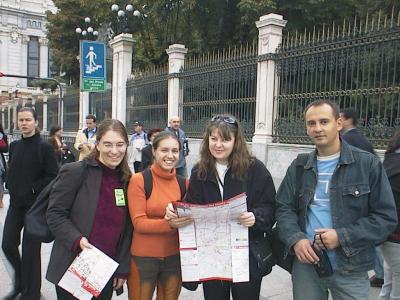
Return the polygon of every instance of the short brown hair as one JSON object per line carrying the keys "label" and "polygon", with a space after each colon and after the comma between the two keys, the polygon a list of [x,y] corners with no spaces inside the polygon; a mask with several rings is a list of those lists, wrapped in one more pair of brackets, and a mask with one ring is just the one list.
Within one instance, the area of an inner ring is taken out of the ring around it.
{"label": "short brown hair", "polygon": [[340,112],[339,108],[337,104],[329,100],[325,99],[322,99],[311,102],[309,105],[308,104],[304,112],[304,119],[308,110],[312,107],[316,107],[321,106],[325,104],[330,106],[332,110],[332,112],[336,120],[340,117]]}

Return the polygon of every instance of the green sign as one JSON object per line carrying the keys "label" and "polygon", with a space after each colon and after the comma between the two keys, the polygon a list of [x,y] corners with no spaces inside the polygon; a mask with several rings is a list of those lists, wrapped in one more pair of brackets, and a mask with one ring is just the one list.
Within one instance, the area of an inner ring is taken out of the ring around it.
{"label": "green sign", "polygon": [[82,78],[83,87],[83,91],[103,91],[105,90],[105,86],[106,84],[104,79],[83,78]]}

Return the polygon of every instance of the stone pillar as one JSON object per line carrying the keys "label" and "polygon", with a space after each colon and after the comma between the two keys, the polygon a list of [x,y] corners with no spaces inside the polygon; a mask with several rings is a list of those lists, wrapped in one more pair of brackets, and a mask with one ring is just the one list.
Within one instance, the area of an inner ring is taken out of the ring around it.
{"label": "stone pillar", "polygon": [[86,127],[86,117],[89,113],[89,96],[90,98],[89,92],[80,92],[79,107],[79,129]]}
{"label": "stone pillar", "polygon": [[255,132],[252,141],[252,149],[259,159],[266,162],[266,145],[272,141],[274,114],[273,108],[274,104],[275,85],[278,81],[275,71],[275,61],[267,55],[276,53],[278,47],[282,40],[282,32],[287,22],[281,15],[271,14],[259,17],[261,18],[255,23],[259,30],[258,51],[258,56],[266,56],[266,58],[258,62],[257,69],[257,82],[256,103]]}
{"label": "stone pillar", "polygon": [[47,114],[48,114],[47,106],[47,102],[48,96],[47,95],[43,95],[43,127],[43,131],[48,131],[48,118]]}
{"label": "stone pillar", "polygon": [[7,128],[9,132],[12,132],[13,128],[11,128],[11,125],[13,116],[11,114],[11,106],[9,103],[7,106],[8,113],[8,117]]}
{"label": "stone pillar", "polygon": [[127,107],[126,98],[126,82],[132,72],[132,65],[133,45],[134,41],[132,34],[122,33],[113,38],[110,42],[110,46],[113,50],[113,71],[112,94],[112,118],[119,119],[124,125],[126,122]]}
{"label": "stone pillar", "polygon": [[49,53],[48,52],[48,39],[44,37],[40,37],[42,38],[39,38],[40,52],[40,62],[39,71],[40,77],[45,78],[49,77],[48,74]]}
{"label": "stone pillar", "polygon": [[180,87],[179,78],[172,75],[179,73],[183,66],[184,68],[185,56],[188,50],[184,45],[180,44],[174,44],[169,46],[169,47],[166,51],[169,57],[169,72],[170,76],[168,80],[168,120],[173,116],[180,116],[182,119],[182,111],[179,111],[179,108],[182,101],[182,95]]}

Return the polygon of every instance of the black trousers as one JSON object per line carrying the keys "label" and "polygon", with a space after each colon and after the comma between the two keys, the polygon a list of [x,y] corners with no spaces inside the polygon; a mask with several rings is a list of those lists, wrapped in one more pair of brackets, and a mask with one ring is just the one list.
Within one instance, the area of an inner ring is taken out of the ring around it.
{"label": "black trousers", "polygon": [[22,242],[22,253],[21,257],[18,248],[21,242],[21,232],[24,225],[24,217],[29,208],[20,208],[10,206],[7,213],[4,226],[2,245],[2,248],[7,259],[9,261],[15,272],[14,285],[15,290],[21,291],[21,299],[26,300],[40,300],[41,276],[41,243],[37,241],[31,236],[24,232]]}
{"label": "black trousers", "polygon": [[[109,300],[112,298],[113,288],[112,286],[113,282],[113,277],[106,285],[103,289],[101,293],[97,298],[94,297],[91,299],[96,300]],[[76,298],[71,294],[62,288],[56,285],[56,288],[57,300],[75,300],[78,298]]]}
{"label": "black trousers", "polygon": [[203,282],[203,288],[204,296],[205,300],[230,300],[230,291],[232,291],[233,300],[259,300],[260,294],[260,288],[262,279],[253,280],[253,278],[250,282],[234,283],[226,281],[214,280]]}

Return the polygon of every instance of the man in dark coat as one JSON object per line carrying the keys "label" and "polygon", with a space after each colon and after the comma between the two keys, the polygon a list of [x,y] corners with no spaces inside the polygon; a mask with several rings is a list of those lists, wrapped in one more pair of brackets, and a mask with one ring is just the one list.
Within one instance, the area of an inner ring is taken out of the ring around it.
{"label": "man in dark coat", "polygon": [[355,109],[351,108],[341,109],[340,116],[343,121],[343,128],[341,131],[341,137],[349,144],[356,147],[371,153],[375,155],[375,153],[371,144],[361,132],[357,128],[358,119],[358,115]]}

